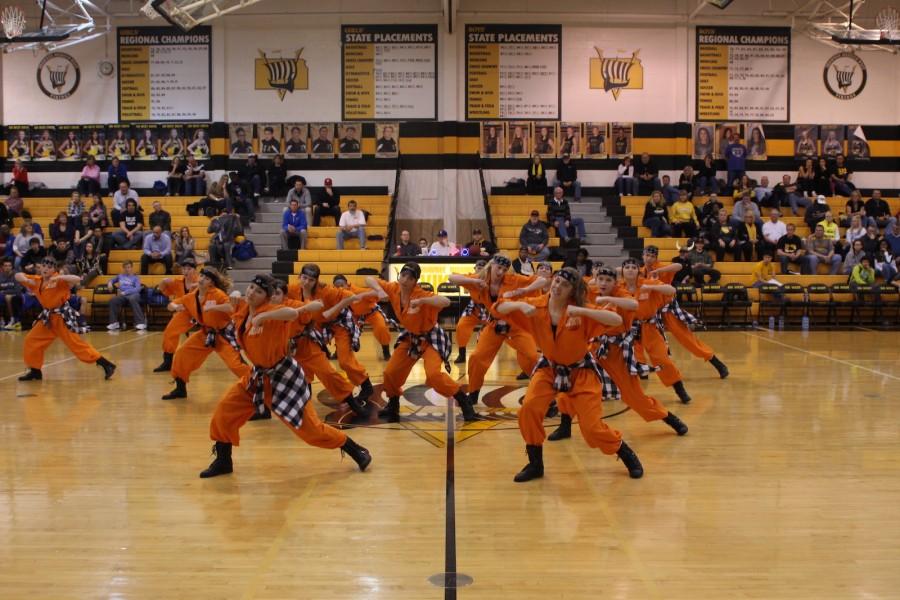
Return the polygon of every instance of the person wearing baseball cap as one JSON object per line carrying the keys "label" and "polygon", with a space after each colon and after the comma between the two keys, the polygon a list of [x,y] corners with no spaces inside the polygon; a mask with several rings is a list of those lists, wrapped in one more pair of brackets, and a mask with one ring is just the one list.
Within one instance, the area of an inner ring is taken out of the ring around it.
{"label": "person wearing baseball cap", "polygon": [[448,232],[442,228],[437,234],[435,240],[431,245],[428,252],[428,255],[433,256],[439,256],[443,257],[450,256],[453,251],[453,247],[448,238]]}
{"label": "person wearing baseball cap", "polygon": [[490,257],[497,253],[498,250],[496,245],[488,239],[485,238],[480,228],[476,227],[472,229],[472,240],[465,246],[465,250],[468,252],[468,256]]}
{"label": "person wearing baseball cap", "polygon": [[322,216],[332,216],[336,226],[341,216],[340,201],[340,194],[333,186],[333,180],[329,177],[324,178],[324,186],[323,190],[315,195],[313,211],[313,226],[320,226]]}
{"label": "person wearing baseball cap", "polygon": [[519,237],[520,247],[525,248],[532,261],[542,261],[549,259],[550,251],[548,246],[549,240],[549,233],[547,227],[540,219],[540,213],[536,210],[532,210],[529,219],[522,227]]}

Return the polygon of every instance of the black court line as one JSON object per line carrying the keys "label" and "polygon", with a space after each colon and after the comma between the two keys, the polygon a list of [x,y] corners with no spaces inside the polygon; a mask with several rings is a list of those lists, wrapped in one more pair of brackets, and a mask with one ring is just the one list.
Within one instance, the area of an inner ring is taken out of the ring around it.
{"label": "black court line", "polygon": [[454,398],[450,397],[447,401],[446,420],[446,434],[447,438],[445,503],[445,564],[444,573],[445,579],[444,586],[445,590],[444,595],[445,600],[456,600],[457,596],[456,583],[457,561],[456,548],[455,495],[455,421]]}

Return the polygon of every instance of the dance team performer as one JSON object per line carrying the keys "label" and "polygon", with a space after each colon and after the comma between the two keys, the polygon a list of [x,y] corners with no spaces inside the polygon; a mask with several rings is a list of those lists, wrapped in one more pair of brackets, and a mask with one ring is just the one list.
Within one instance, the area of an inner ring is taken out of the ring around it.
{"label": "dance team performer", "polygon": [[[399,422],[399,398],[403,391],[403,386],[416,362],[421,358],[424,363],[427,384],[446,398],[454,398],[461,409],[466,422],[481,420],[459,385],[446,374],[450,372],[449,360],[452,347],[448,334],[437,324],[440,311],[451,303],[448,298],[424,290],[417,284],[422,270],[416,262],[408,262],[401,268],[397,282],[383,282],[371,277],[366,278],[367,285],[378,293],[379,299],[388,299],[403,329],[395,344],[391,358],[385,368],[383,386],[388,398],[387,406],[379,412],[379,416],[391,422]],[[440,371],[443,365],[447,373]]]}
{"label": "dance team performer", "polygon": [[[454,360],[454,364],[466,364],[467,345],[470,340],[473,333],[478,326],[486,323],[491,319],[487,308],[470,297],[469,302],[461,314],[456,326],[456,331],[458,350],[457,358]],[[474,272],[469,276],[477,277],[481,270],[487,265],[487,260],[476,260]]]}
{"label": "dance team performer", "polygon": [[388,325],[388,319],[378,304],[377,295],[367,288],[363,288],[350,283],[344,275],[338,274],[333,277],[333,286],[339,289],[349,290],[355,295],[366,294],[366,299],[352,304],[350,308],[360,328],[366,323],[371,325],[373,334],[382,349],[382,355],[385,360],[390,360],[390,347],[391,337]]}
{"label": "dance team performer", "polygon": [[208,468],[200,473],[200,478],[208,478],[233,472],[232,448],[240,443],[239,429],[255,412],[261,414],[268,408],[301,439],[312,446],[331,449],[339,448],[352,457],[361,472],[368,467],[372,459],[370,452],[355,442],[344,433],[322,422],[309,402],[311,391],[302,369],[287,350],[293,324],[307,325],[312,317],[324,307],[321,301],[302,302],[302,307],[276,306],[269,302],[275,288],[274,278],[268,275],[257,275],[247,287],[246,301],[233,315],[237,340],[252,365],[252,371],[231,386],[219,401],[210,424],[210,436],[213,441],[215,458]]}
{"label": "dance team performer", "polygon": [[[172,315],[164,330],[162,343],[163,361],[153,372],[167,372],[171,370],[173,357],[178,345],[181,335],[186,334],[194,327],[189,313],[185,311],[175,311]],[[196,269],[196,262],[191,258],[187,258],[181,262],[182,275],[165,278],[158,286],[161,293],[168,297],[171,301],[186,295],[198,285],[199,279],[199,274]]]}
{"label": "dance team performer", "polygon": [[[678,303],[677,299],[673,298],[660,312],[666,330],[672,334],[679,343],[693,355],[710,363],[717,371],[721,379],[727,378],[729,374],[728,368],[715,354],[712,348],[699,339],[689,326],[699,322],[696,317],[682,308]],[[655,246],[649,246],[644,249],[643,256],[644,265],[641,270],[641,276],[648,278],[656,278],[665,283],[671,285],[675,275],[681,268],[680,264],[663,262],[658,260],[659,249]]]}
{"label": "dance team performer", "polygon": [[106,381],[111,378],[117,366],[105,358],[88,342],[80,334],[87,333],[87,328],[79,324],[79,314],[69,303],[72,288],[81,284],[81,277],[74,275],[59,274],[56,259],[48,256],[42,259],[38,267],[38,275],[15,273],[15,280],[33,294],[40,304],[42,310],[25,338],[23,351],[24,361],[29,369],[27,373],[20,377],[19,381],[41,380],[45,351],[56,339],[60,339],[80,361],[95,364],[103,369]]}
{"label": "dance team performer", "polygon": [[590,340],[624,323],[622,317],[614,312],[585,304],[587,287],[576,269],[564,268],[555,273],[548,294],[519,301],[500,299],[492,310],[497,316],[530,333],[544,354],[533,372],[519,415],[519,427],[525,442],[529,462],[513,479],[517,482],[524,482],[544,476],[543,447],[545,436],[543,420],[549,406],[557,395],[565,393],[572,411],[578,417],[582,434],[588,445],[610,455],[615,453],[622,460],[632,478],[642,478],[643,468],[636,454],[623,440],[620,432],[609,427],[602,418],[601,377],[598,365],[589,351]]}

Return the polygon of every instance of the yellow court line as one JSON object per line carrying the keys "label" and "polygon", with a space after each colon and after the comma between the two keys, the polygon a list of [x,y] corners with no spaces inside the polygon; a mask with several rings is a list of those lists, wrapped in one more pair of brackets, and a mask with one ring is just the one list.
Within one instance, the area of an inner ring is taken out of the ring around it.
{"label": "yellow court line", "polygon": [[863,366],[853,362],[832,357],[826,354],[812,351],[758,335],[754,335],[748,332],[743,332],[748,336],[800,352],[841,364],[855,368],[885,377],[900,381],[900,377],[874,369]]}

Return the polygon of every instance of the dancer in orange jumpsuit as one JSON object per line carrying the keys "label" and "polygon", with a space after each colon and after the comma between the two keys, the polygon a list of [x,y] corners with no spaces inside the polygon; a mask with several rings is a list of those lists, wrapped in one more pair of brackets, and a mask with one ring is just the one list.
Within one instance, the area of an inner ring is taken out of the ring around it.
{"label": "dancer in orange jumpsuit", "polygon": [[492,312],[531,333],[544,354],[533,372],[519,415],[519,427],[525,441],[529,463],[513,478],[517,483],[543,477],[544,471],[542,448],[545,437],[543,419],[551,402],[560,393],[566,394],[571,409],[579,418],[582,435],[590,447],[598,448],[605,454],[618,454],[634,479],[643,476],[643,468],[636,454],[622,439],[620,432],[608,426],[602,418],[601,377],[597,363],[589,351],[590,340],[622,324],[623,320],[617,313],[585,304],[587,289],[579,273],[574,268],[563,268],[554,274],[549,294],[520,301],[499,300]]}
{"label": "dancer in orange jumpsuit", "polygon": [[189,314],[193,322],[201,328],[192,335],[176,350],[173,361],[172,373],[176,386],[171,392],[163,396],[162,400],[168,400],[187,397],[186,385],[192,372],[200,368],[211,353],[215,351],[230,370],[239,378],[250,373],[250,368],[242,359],[231,322],[231,318],[234,308],[227,292],[232,282],[211,267],[203,267],[200,272],[198,287],[186,295],[171,302],[167,307],[174,312],[184,311]]}
{"label": "dancer in orange jumpsuit", "polygon": [[[715,354],[712,348],[699,339],[691,329],[690,325],[697,323],[699,319],[679,306],[677,299],[673,298],[660,312],[666,330],[670,332],[682,346],[695,356],[708,362],[715,368],[722,379],[727,378],[729,374],[728,368]],[[649,278],[656,278],[667,284],[672,284],[675,274],[681,270],[681,265],[676,263],[665,263],[658,260],[659,249],[655,246],[648,246],[643,253],[644,265],[641,270],[641,276]]]}
{"label": "dancer in orange jumpsuit", "polygon": [[[302,266],[299,283],[288,285],[287,298],[304,302],[320,299],[326,312],[339,303],[344,303],[336,319],[327,320],[319,313],[295,339],[295,358],[304,368],[310,381],[317,377],[334,398],[344,400],[359,417],[368,418],[371,410],[367,402],[374,390],[366,372],[356,360],[351,347],[358,348],[360,331],[349,306],[359,299],[350,291],[319,283],[320,268],[313,263]],[[360,392],[354,397],[354,380],[348,372],[346,377],[336,371],[327,360],[327,344],[333,336],[336,341],[340,366],[345,369],[350,368],[360,385]]]}
{"label": "dancer in orange jumpsuit", "polygon": [[[647,366],[639,363],[633,349],[633,338],[632,323],[634,312],[638,307],[638,302],[622,288],[617,286],[616,273],[612,268],[602,266],[595,270],[591,289],[596,291],[597,297],[593,299],[599,307],[616,311],[623,319],[622,325],[610,328],[595,341],[599,344],[594,351],[603,374],[609,377],[615,387],[605,385],[604,399],[619,397],[646,421],[662,420],[680,435],[687,434],[688,428],[675,414],[670,412],[656,399],[645,394],[641,386],[639,373],[651,371]],[[571,410],[565,397],[560,397],[561,425],[547,439],[553,441],[571,437]],[[636,268],[636,262],[626,261],[622,270]]]}
{"label": "dancer in orange jumpsuit", "polygon": [[[504,342],[516,350],[518,363],[524,373],[531,372],[538,360],[535,341],[529,333],[511,325],[503,319],[492,318],[480,334],[474,353],[469,359],[467,370],[468,382],[467,387],[469,403],[474,407],[477,402],[487,372]],[[486,267],[480,272],[478,277],[469,277],[453,274],[449,276],[449,282],[466,288],[474,301],[490,309],[499,299],[520,297],[545,288],[549,285],[549,280],[535,276],[528,277],[509,272],[511,261],[501,254],[495,254]]]}
{"label": "dancer in orange jumpsuit", "polygon": [[[173,313],[163,333],[162,349],[163,353],[163,362],[152,372],[169,372],[172,367],[172,359],[177,348],[181,335],[185,334],[191,330],[194,326],[191,320],[190,314],[185,311],[178,311]],[[186,295],[198,285],[199,275],[196,269],[196,264],[193,259],[189,258],[181,262],[182,275],[164,279],[159,285],[160,292],[167,296],[171,301]]]}
{"label": "dancer in orange jumpsuit", "polygon": [[675,288],[658,280],[646,279],[639,275],[639,263],[634,259],[625,259],[623,266],[630,265],[637,268],[622,269],[623,278],[622,287],[638,301],[639,306],[635,312],[633,326],[637,334],[635,348],[638,357],[643,357],[645,350],[650,364],[657,369],[657,375],[663,384],[674,389],[682,403],[688,403],[692,400],[685,388],[682,375],[671,358],[659,312],[675,295]]}
{"label": "dancer in orange jumpsuit", "polygon": [[389,399],[386,407],[379,412],[379,416],[391,422],[399,422],[399,398],[410,372],[419,359],[423,359],[427,384],[444,397],[456,399],[466,422],[480,420],[458,383],[440,370],[442,365],[450,372],[449,360],[452,347],[448,334],[438,325],[438,317],[441,310],[450,304],[449,299],[424,290],[417,284],[421,273],[421,267],[415,262],[407,262],[401,269],[397,282],[383,282],[371,277],[366,278],[367,285],[377,292],[379,299],[388,299],[403,329],[396,342],[392,356],[385,369],[383,387]]}
{"label": "dancer in orange jumpsuit", "polygon": [[331,449],[339,448],[351,456],[361,471],[365,470],[372,460],[369,452],[341,431],[321,422],[310,402],[311,391],[302,369],[288,352],[288,344],[294,323],[306,324],[314,314],[322,309],[322,303],[318,301],[306,302],[299,308],[272,305],[269,301],[274,289],[274,279],[267,275],[257,275],[248,286],[245,304],[233,315],[236,337],[254,368],[230,387],[218,403],[210,425],[210,436],[214,443],[215,460],[199,475],[203,479],[233,472],[232,448],[240,443],[239,429],[254,414],[270,409],[301,439],[312,446]]}
{"label": "dancer in orange jumpsuit", "polygon": [[79,335],[87,332],[87,328],[80,326],[78,319],[78,314],[68,302],[71,295],[71,288],[81,283],[80,276],[59,274],[56,260],[51,257],[44,257],[38,267],[39,275],[15,274],[15,280],[35,296],[43,309],[24,340],[24,360],[30,371],[19,377],[19,381],[41,380],[45,351],[58,337],[81,362],[98,364],[103,370],[105,379],[110,379],[116,369],[115,365],[105,358],[89,343]]}
{"label": "dancer in orange jumpsuit", "polygon": [[334,276],[333,283],[334,287],[351,291],[354,295],[365,294],[369,297],[365,300],[352,304],[350,308],[360,327],[367,323],[372,327],[373,335],[381,346],[383,359],[390,360],[390,346],[391,337],[388,325],[388,319],[378,304],[377,295],[373,294],[369,295],[370,290],[349,283],[344,275],[339,274]]}
{"label": "dancer in orange jumpsuit", "polygon": [[[487,323],[490,319],[490,315],[486,307],[475,302],[476,301],[470,298],[469,302],[463,311],[456,325],[456,331],[458,350],[458,355],[453,364],[466,364],[466,348],[476,328],[483,323]],[[487,264],[486,260],[476,260],[474,272],[470,276],[477,277],[480,272]]]}

